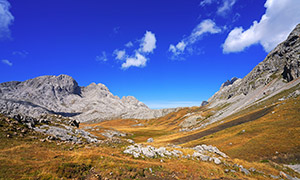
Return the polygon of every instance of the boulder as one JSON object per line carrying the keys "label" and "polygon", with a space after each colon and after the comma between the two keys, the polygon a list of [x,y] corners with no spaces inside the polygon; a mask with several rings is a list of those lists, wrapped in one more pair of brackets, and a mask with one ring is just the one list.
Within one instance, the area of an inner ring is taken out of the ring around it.
{"label": "boulder", "polygon": [[150,138],[146,140],[148,141],[146,142],[150,143],[154,142],[153,138]]}

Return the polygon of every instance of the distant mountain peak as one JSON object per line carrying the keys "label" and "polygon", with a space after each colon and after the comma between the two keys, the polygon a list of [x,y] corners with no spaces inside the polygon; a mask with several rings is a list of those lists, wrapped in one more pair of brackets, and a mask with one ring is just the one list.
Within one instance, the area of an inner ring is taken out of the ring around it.
{"label": "distant mountain peak", "polygon": [[8,114],[22,114],[35,117],[38,117],[44,114],[60,114],[64,116],[74,116],[75,119],[82,121],[99,121],[117,118],[125,118],[148,119],[159,117],[176,110],[177,109],[161,110],[151,110],[143,103],[139,101],[133,96],[128,96],[121,99],[117,96],[114,96],[104,84],[100,84],[92,83],[86,87],[80,87],[76,81],[71,76],[65,75],[54,76],[50,75],[42,76],[22,82],[17,82],[17,81],[1,83],[0,86],[0,113]]}

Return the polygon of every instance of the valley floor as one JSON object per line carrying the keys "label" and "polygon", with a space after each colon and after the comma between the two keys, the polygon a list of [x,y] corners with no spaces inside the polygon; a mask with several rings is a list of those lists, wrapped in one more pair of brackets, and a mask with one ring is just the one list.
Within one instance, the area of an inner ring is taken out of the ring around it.
{"label": "valley floor", "polygon": [[[183,116],[188,113],[209,113],[209,109],[202,107],[185,108],[161,118],[150,120],[120,119],[90,124],[80,124],[80,128],[90,132],[101,140],[99,144],[80,144],[68,143],[56,140],[49,140],[46,136],[31,130],[4,116],[0,116],[0,179],[274,179],[288,179],[292,177],[300,177],[300,175],[283,164],[300,164],[300,97],[281,101],[274,101],[275,97],[265,104],[259,104],[227,118],[221,123],[215,123],[197,130],[188,132],[180,132],[180,124],[183,120]],[[142,156],[135,158],[131,155],[123,153],[126,148],[133,143],[128,138],[139,144],[150,145],[157,148],[164,147],[170,150],[179,147],[173,145],[179,145],[184,155],[194,154],[190,148],[202,144],[213,145],[230,157],[222,159],[222,163],[218,164],[208,161],[202,161],[192,156],[186,157],[179,156],[150,158]],[[148,138],[153,138],[154,142],[147,142]],[[109,139],[105,136],[114,136]],[[246,169],[248,173],[242,169]]]}

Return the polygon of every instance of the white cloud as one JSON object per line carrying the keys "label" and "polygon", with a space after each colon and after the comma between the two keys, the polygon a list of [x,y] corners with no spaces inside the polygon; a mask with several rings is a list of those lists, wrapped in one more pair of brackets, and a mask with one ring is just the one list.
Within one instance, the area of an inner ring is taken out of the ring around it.
{"label": "white cloud", "polygon": [[213,3],[216,4],[217,8],[216,13],[217,15],[225,17],[229,12],[231,12],[232,9],[235,4],[236,4],[237,0],[203,0],[200,2],[200,6],[203,7],[213,4]]}
{"label": "white cloud", "polygon": [[103,61],[104,62],[108,61],[107,55],[105,51],[102,51],[102,55],[98,56],[96,56],[96,60],[99,61]]}
{"label": "white cloud", "polygon": [[153,52],[153,51],[156,47],[156,39],[155,34],[151,33],[153,32],[147,31],[146,32],[143,39],[142,40],[140,47],[141,45],[141,51],[147,53]]}
{"label": "white cloud", "polygon": [[23,50],[21,51],[13,51],[12,55],[13,54],[15,56],[21,57],[22,58],[26,58],[27,57],[29,53],[27,51]]}
{"label": "white cloud", "polygon": [[0,39],[11,36],[10,35],[10,32],[9,27],[12,23],[14,19],[14,17],[9,10],[10,8],[10,3],[6,0],[0,0]]}
{"label": "white cloud", "polygon": [[127,48],[133,47],[133,43],[130,41],[124,45],[126,46],[124,47],[128,47]]}
{"label": "white cloud", "polygon": [[123,60],[126,56],[126,51],[124,50],[115,50],[114,53],[116,55],[116,59],[121,60]]}
{"label": "white cloud", "polygon": [[5,59],[1,61],[3,62],[1,63],[7,64],[5,65],[12,66],[13,65],[9,60]]}
{"label": "white cloud", "polygon": [[181,51],[184,51],[186,46],[186,44],[182,41],[180,42],[176,45],[176,48]]}
{"label": "white cloud", "polygon": [[187,50],[187,52],[192,53],[194,48],[190,47],[201,39],[203,35],[207,33],[212,34],[220,33],[222,31],[211,19],[207,19],[205,20],[204,20],[195,27],[192,31],[190,35],[179,42],[176,46],[172,44],[169,47],[169,52],[173,53],[172,54],[171,58],[173,59],[177,59],[179,58],[178,56],[185,53],[185,50]]}
{"label": "white cloud", "polygon": [[187,45],[184,41],[179,42],[175,47],[173,44],[170,45],[169,50],[170,51],[174,54],[178,55],[182,53],[183,53],[183,52],[185,49]]}
{"label": "white cloud", "polygon": [[300,23],[300,1],[294,0],[267,0],[265,4],[266,12],[261,18],[259,22],[254,21],[252,26],[249,29],[245,30],[241,27],[236,27],[230,32],[223,45],[223,53],[238,52],[242,51],[246,48],[254,44],[261,44],[267,53],[274,48],[278,44],[286,39],[288,35],[297,24]]}
{"label": "white cloud", "polygon": [[199,40],[204,33],[208,33],[213,34],[219,33],[221,32],[221,28],[217,27],[215,23],[210,19],[205,19],[207,20],[203,20],[197,27],[193,29],[192,33],[189,38],[189,42],[192,43],[194,43]]}
{"label": "white cloud", "polygon": [[145,67],[146,65],[147,60],[145,56],[144,56],[138,52],[136,52],[134,57],[130,57],[125,60],[127,61],[122,64],[122,69],[126,69],[132,66],[139,67]]}
{"label": "white cloud", "polygon": [[213,0],[204,0],[200,2],[200,6],[205,7],[203,6],[209,5],[213,3]]}
{"label": "white cloud", "polygon": [[223,0],[222,4],[219,8],[218,6],[217,13],[217,14],[223,16],[227,15],[227,13],[231,11],[232,7],[233,7],[237,0]]}
{"label": "white cloud", "polygon": [[[137,41],[140,42],[139,47],[134,48],[132,51],[128,49],[120,50],[116,49],[113,54],[113,55],[117,57],[114,57],[119,60],[123,60],[121,67],[124,71],[125,70],[132,66],[137,67],[145,67],[147,62],[149,59],[149,54],[153,52],[156,47],[156,39],[155,34],[150,31],[146,31],[143,38]],[[134,46],[134,45],[130,40],[125,46],[126,48],[130,48]],[[132,52],[132,55],[131,53],[127,53],[126,50]]]}

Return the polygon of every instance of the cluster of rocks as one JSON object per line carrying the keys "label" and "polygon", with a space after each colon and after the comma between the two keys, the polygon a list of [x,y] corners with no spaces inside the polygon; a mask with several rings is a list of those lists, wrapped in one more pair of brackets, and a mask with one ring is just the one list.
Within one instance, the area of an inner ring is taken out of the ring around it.
{"label": "cluster of rocks", "polygon": [[106,131],[100,134],[108,138],[117,137],[124,137],[127,135],[124,133],[122,133],[116,130],[104,130]]}
{"label": "cluster of rocks", "polygon": [[37,127],[33,128],[35,131],[40,132],[45,134],[50,135],[51,140],[58,140],[72,142],[77,144],[81,144],[86,142],[89,143],[97,143],[98,141],[97,137],[83,130],[78,129],[74,129],[73,127],[65,125],[57,126],[42,125],[42,126]]}
{"label": "cluster of rocks", "polygon": [[200,122],[202,121],[200,120],[206,119],[200,114],[196,114],[190,113],[184,116],[185,119],[178,125],[181,127],[182,127],[182,129],[188,128],[196,125]]}
{"label": "cluster of rocks", "polygon": [[169,157],[174,156],[178,157],[183,154],[181,151],[177,150],[168,151],[165,147],[156,148],[152,146],[148,145],[149,146],[144,146],[140,144],[135,144],[127,147],[126,150],[123,151],[123,153],[132,155],[136,158],[144,156],[149,158],[162,157]]}
{"label": "cluster of rocks", "polygon": [[232,168],[230,169],[228,169],[228,168],[223,171],[226,173],[237,173],[235,172],[239,171],[246,175],[257,174],[263,175],[265,178],[276,179],[281,179],[283,178],[289,180],[299,180],[299,178],[295,177],[293,177],[282,171],[279,172],[279,175],[267,174],[265,172],[258,170],[253,167],[252,167],[248,169],[244,167],[243,166],[238,164],[231,165],[233,166],[227,165],[228,166]]}
{"label": "cluster of rocks", "polygon": [[27,116],[23,116],[19,114],[15,115],[13,115],[13,119],[17,120],[20,123],[25,125],[29,128],[31,129],[35,127],[36,124],[41,123],[48,123],[48,121],[41,120],[39,121],[35,118]]}
{"label": "cluster of rocks", "polygon": [[[99,142],[96,136],[95,136],[84,130],[78,129],[80,122],[76,120],[71,118],[67,118],[67,119],[60,115],[44,115],[39,117],[41,118],[36,118],[24,115],[18,114],[16,115],[11,115],[12,122],[12,126],[19,124],[20,125],[25,125],[26,129],[28,129],[48,135],[47,139],[42,139],[42,141],[51,140],[57,140],[64,141],[81,144],[84,143],[95,143]],[[20,132],[26,131],[25,129]],[[11,118],[6,118],[9,120]]]}
{"label": "cluster of rocks", "polygon": [[295,98],[299,96],[300,94],[300,90],[297,90],[291,93],[286,97],[283,97],[277,100],[281,101],[291,98]]}
{"label": "cluster of rocks", "polygon": [[0,117],[0,126],[2,131],[6,133],[6,137],[8,138],[15,137],[20,137],[22,138],[28,134],[32,132],[32,130],[22,124],[16,120],[11,118],[5,117]]}
{"label": "cluster of rocks", "polygon": [[[144,146],[140,144],[135,144],[127,147],[122,153],[134,155],[133,156],[134,158],[145,157],[151,158],[166,157],[179,157],[189,159],[191,158],[203,161],[210,161],[215,163],[216,164],[220,164],[222,163],[221,159],[229,157],[226,154],[220,151],[216,147],[209,145],[210,146],[204,145],[199,145],[193,148],[183,148],[179,146],[174,146],[173,145],[172,150],[167,150],[167,148],[165,147],[161,147],[157,148],[149,145],[145,146]],[[193,150],[194,154],[188,154],[184,155],[183,151],[188,149],[189,150]]]}

